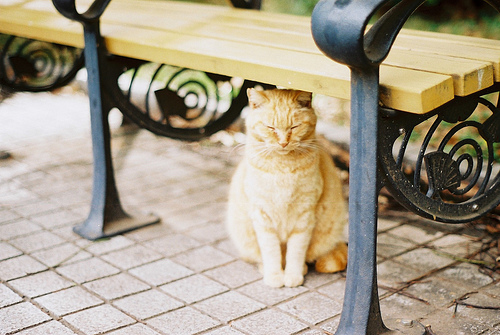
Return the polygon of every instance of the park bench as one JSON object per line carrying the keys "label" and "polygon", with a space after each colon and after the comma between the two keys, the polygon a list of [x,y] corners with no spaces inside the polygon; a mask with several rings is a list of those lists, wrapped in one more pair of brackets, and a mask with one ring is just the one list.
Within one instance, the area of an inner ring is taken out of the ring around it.
{"label": "park bench", "polygon": [[[223,129],[236,119],[246,103],[246,87],[278,85],[351,100],[349,263],[343,312],[337,334],[379,334],[386,329],[380,316],[376,271],[377,194],[385,185],[405,207],[424,217],[448,223],[467,222],[481,217],[500,203],[500,179],[497,162],[500,139],[500,114],[498,102],[491,102],[492,94],[500,91],[500,41],[401,29],[407,18],[424,0],[403,0],[389,9],[370,26],[368,21],[388,0],[323,0],[318,3],[311,18],[256,11],[261,1],[233,1],[237,8],[180,2],[149,0],[79,1],[77,10],[73,0],[53,0],[56,9],[49,0],[10,0],[0,2],[0,33],[4,34],[0,71],[0,83],[20,90],[45,90],[66,84],[85,63],[88,74],[94,160],[94,183],[91,210],[87,220],[74,230],[88,240],[106,237],[157,222],[158,218],[150,215],[131,217],[122,209],[114,181],[107,114],[115,106],[129,119],[157,134],[187,140],[197,140]],[[402,164],[412,152],[409,143],[419,132],[414,171],[409,177]],[[500,0],[489,0],[496,10],[500,10]],[[143,98],[132,91],[142,86]]]}

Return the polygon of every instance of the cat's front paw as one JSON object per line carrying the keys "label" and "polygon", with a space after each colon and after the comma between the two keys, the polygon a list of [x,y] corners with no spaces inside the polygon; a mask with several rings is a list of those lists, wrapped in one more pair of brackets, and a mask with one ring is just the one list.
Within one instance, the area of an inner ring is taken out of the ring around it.
{"label": "cat's front paw", "polygon": [[277,272],[266,274],[264,274],[264,278],[263,279],[265,284],[269,286],[279,288],[277,287],[282,287],[284,284],[284,275],[283,271],[279,271],[281,272]]}
{"label": "cat's front paw", "polygon": [[302,285],[304,281],[304,277],[302,274],[298,273],[285,273],[284,278],[284,285],[287,287],[294,287]]}

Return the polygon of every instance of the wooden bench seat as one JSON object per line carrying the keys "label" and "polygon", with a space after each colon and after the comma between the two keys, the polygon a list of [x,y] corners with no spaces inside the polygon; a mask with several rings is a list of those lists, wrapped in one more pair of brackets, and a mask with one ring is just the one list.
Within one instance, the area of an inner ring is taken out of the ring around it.
{"label": "wooden bench seat", "polygon": [[[272,13],[255,12],[219,6],[166,1],[124,0],[113,0],[101,19],[101,30],[108,50],[113,54],[243,78],[348,99],[350,95],[350,76],[348,67],[333,62],[319,51],[312,38],[310,30],[310,18]],[[454,95],[461,96],[468,95],[490,86],[496,81],[500,81],[500,42],[482,39],[459,37],[405,30],[400,34],[392,51],[380,69],[381,94],[380,99],[385,106],[398,110],[416,113],[425,113],[453,99]],[[9,0],[0,3],[0,32],[77,47],[83,47],[82,25],[62,17],[55,9],[50,0]]]}

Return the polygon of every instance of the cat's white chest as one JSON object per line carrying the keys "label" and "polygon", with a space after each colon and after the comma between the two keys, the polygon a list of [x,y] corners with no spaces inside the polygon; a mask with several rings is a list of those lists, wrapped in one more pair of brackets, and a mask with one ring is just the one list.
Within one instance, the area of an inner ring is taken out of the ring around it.
{"label": "cat's white chest", "polygon": [[309,222],[304,222],[304,214],[315,211],[316,205],[320,197],[323,184],[321,177],[315,167],[292,173],[280,172],[266,172],[250,167],[245,182],[245,191],[251,204],[250,210],[262,212],[266,217],[265,224],[270,225],[268,228],[276,230],[281,240],[286,240],[289,234],[300,227],[311,223]]}

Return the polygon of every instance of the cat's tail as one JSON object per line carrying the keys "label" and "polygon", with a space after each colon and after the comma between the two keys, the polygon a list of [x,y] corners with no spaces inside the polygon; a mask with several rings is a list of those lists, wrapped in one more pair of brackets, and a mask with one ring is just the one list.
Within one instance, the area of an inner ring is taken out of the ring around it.
{"label": "cat's tail", "polygon": [[347,253],[348,249],[345,242],[338,242],[336,246],[328,253],[322,256],[317,259],[315,264],[315,268],[317,272],[326,273],[332,273],[342,271],[346,268],[347,264]]}

